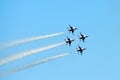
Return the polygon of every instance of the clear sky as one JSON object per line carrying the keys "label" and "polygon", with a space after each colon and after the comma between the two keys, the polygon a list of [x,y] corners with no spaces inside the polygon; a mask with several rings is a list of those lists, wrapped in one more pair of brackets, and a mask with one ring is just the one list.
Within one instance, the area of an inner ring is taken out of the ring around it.
{"label": "clear sky", "polygon": [[[0,58],[4,57],[8,55],[23,51],[53,44],[61,42],[63,42],[66,37],[67,36],[71,37],[76,39],[76,40],[71,47],[69,47],[65,45],[36,54],[14,62],[8,64],[3,66],[0,66],[0,73],[12,69],[22,66],[24,64],[30,63],[30,62],[47,57],[53,56],[60,53],[69,52],[70,54],[71,55],[65,57],[42,64],[36,66],[4,77],[0,77],[0,80],[120,80],[120,41],[120,1],[118,0],[0,0],[0,43],[1,43],[18,39],[21,39],[54,33],[61,32],[65,32],[65,34],[55,37],[37,41],[32,42],[28,44],[22,45],[1,51],[0,52]],[[77,36],[78,36],[79,32],[81,32],[84,34],[89,35],[89,37],[84,44],[78,40]],[[85,50],[83,56],[77,54],[76,49],[76,48],[79,43],[82,46],[87,48],[86,52]],[[78,28],[79,28],[75,33],[75,35],[71,35],[67,30],[67,28],[69,24]]]}

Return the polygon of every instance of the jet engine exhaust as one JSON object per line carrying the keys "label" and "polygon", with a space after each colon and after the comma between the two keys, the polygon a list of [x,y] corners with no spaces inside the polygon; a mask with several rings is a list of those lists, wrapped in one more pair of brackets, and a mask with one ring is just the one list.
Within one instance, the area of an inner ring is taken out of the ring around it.
{"label": "jet engine exhaust", "polygon": [[39,60],[36,61],[29,64],[27,64],[19,68],[14,69],[4,73],[0,74],[0,76],[6,76],[11,74],[17,72],[30,68],[40,64],[43,63],[53,60],[59,58],[69,55],[69,53],[62,53],[64,54],[60,54],[50,57]]}
{"label": "jet engine exhaust", "polygon": [[0,60],[0,65],[2,65],[6,64],[10,62],[12,62],[25,57],[28,56],[41,52],[49,49],[54,48],[58,46],[60,46],[66,43],[64,42],[60,42],[62,43],[59,43],[51,45],[44,47],[33,49],[22,52],[17,54],[11,55]]}
{"label": "jet engine exhaust", "polygon": [[5,43],[4,43],[0,46],[0,50],[2,50],[13,47],[27,43],[34,41],[35,41],[47,38],[57,36],[63,34],[64,34],[64,32],[60,32],[60,33],[49,34],[49,35],[40,36],[29,38],[24,39],[20,40],[13,41]]}

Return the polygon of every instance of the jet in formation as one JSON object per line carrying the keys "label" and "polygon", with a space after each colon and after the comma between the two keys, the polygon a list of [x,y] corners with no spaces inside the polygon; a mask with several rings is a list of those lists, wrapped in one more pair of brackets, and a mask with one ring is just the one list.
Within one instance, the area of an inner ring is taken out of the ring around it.
{"label": "jet in formation", "polygon": [[[84,43],[85,41],[85,39],[89,36],[85,35],[83,35],[80,31],[80,35],[78,35],[78,36],[81,42],[81,39]],[[82,48],[82,47],[78,45],[77,49],[76,47],[77,52],[81,54],[82,55],[84,50],[86,50],[86,48]],[[73,32],[79,28],[73,27],[70,25],[69,26],[68,31],[72,33],[73,34],[75,33]],[[74,40],[75,39],[70,39],[68,36],[66,40],[65,41],[67,45],[68,43],[70,47],[71,45],[71,44]]]}
{"label": "jet in formation", "polygon": [[72,33],[73,35],[74,33],[74,31],[78,29],[75,27],[71,27],[73,26],[69,25],[68,31]]}
{"label": "jet in formation", "polygon": [[76,47],[78,53],[81,53],[82,56],[83,51],[87,49],[85,48],[83,48],[78,45],[77,49]]}
{"label": "jet in formation", "polygon": [[80,34],[79,36],[78,34],[79,39],[83,41],[84,43],[85,41],[85,39],[89,36],[86,36],[81,33]]}
{"label": "jet in formation", "polygon": [[75,39],[70,39],[68,36],[65,41],[67,45],[68,43],[70,47],[71,45],[71,44],[74,40]]}

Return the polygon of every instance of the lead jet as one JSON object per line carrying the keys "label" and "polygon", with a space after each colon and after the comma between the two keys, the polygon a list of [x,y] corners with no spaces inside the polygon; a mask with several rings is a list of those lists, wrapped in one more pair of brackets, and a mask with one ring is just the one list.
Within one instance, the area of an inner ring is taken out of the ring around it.
{"label": "lead jet", "polygon": [[70,47],[71,45],[71,44],[74,40],[75,39],[71,39],[67,37],[67,38],[65,41],[67,46],[68,43]]}
{"label": "lead jet", "polygon": [[83,51],[87,49],[85,48],[83,48],[78,45],[77,49],[76,47],[78,54],[80,52],[82,56]]}
{"label": "lead jet", "polygon": [[74,31],[78,29],[76,27],[72,27],[70,24],[68,30],[70,33],[71,31],[73,35],[74,33]]}
{"label": "lead jet", "polygon": [[85,39],[89,36],[86,36],[81,33],[80,34],[79,36],[78,34],[79,39],[83,41],[84,43],[85,41]]}

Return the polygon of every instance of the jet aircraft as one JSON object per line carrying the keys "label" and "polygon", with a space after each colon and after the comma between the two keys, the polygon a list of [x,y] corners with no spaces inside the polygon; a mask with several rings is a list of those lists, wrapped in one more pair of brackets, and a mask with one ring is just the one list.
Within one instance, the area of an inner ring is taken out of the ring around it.
{"label": "jet aircraft", "polygon": [[85,48],[83,48],[78,45],[77,49],[76,47],[78,54],[80,52],[82,56],[83,51],[87,49]]}
{"label": "jet aircraft", "polygon": [[68,30],[70,33],[71,31],[73,35],[74,33],[74,31],[78,29],[76,27],[72,27],[70,24]]}
{"label": "jet aircraft", "polygon": [[79,36],[78,34],[79,39],[83,41],[84,43],[85,41],[85,39],[89,36],[86,36],[81,33],[80,34]]}
{"label": "jet aircraft", "polygon": [[70,47],[71,45],[71,44],[74,40],[75,39],[70,39],[68,36],[66,40],[65,41],[67,45],[68,43]]}

